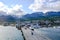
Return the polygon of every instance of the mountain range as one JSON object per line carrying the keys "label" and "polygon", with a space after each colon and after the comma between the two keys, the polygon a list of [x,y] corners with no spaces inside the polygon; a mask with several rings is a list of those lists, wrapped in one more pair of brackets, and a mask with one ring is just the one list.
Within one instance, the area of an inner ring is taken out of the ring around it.
{"label": "mountain range", "polygon": [[56,16],[60,17],[60,12],[45,12],[47,13],[39,12],[35,12],[31,14],[27,14],[23,16],[22,15],[22,19],[27,19],[31,20],[38,19],[46,18],[49,17],[47,18],[54,17],[58,17]]}
{"label": "mountain range", "polygon": [[60,19],[60,14],[60,12],[45,12],[47,13],[39,12],[34,12],[34,13],[23,15],[23,16],[19,18],[14,15],[6,15],[2,13],[0,13],[1,14],[0,17],[0,21],[2,21],[13,22],[19,20],[23,21],[26,20],[36,20],[49,18],[55,17],[59,17],[58,19]]}

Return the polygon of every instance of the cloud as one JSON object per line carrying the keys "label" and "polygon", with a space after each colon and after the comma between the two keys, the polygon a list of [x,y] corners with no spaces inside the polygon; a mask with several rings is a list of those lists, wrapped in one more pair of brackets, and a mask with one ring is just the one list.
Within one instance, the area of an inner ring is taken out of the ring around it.
{"label": "cloud", "polygon": [[60,0],[35,0],[34,3],[29,6],[29,9],[35,12],[41,12],[54,11],[60,11]]}
{"label": "cloud", "polygon": [[16,4],[17,5],[11,5],[11,7],[8,6],[1,2],[0,3],[0,13],[6,12],[5,13],[5,14],[10,15],[12,15],[21,16],[25,14],[25,11],[22,9],[20,9],[24,6],[20,5]]}
{"label": "cloud", "polygon": [[14,5],[12,9],[14,10],[18,10],[23,6],[21,5],[17,5],[16,3],[15,7]]}
{"label": "cloud", "polygon": [[0,11],[2,11],[6,12],[8,7],[1,2],[0,3]]}

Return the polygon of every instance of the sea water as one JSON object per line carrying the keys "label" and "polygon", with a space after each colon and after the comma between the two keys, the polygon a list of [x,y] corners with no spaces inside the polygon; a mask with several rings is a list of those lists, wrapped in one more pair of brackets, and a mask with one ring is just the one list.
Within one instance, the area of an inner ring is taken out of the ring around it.
{"label": "sea water", "polygon": [[0,40],[23,40],[23,37],[21,31],[19,30],[15,27],[9,26],[7,26],[3,27],[5,26],[0,26]]}
{"label": "sea water", "polygon": [[37,30],[42,34],[46,36],[44,37],[47,37],[51,39],[52,40],[60,40],[60,29],[58,28],[41,28]]}

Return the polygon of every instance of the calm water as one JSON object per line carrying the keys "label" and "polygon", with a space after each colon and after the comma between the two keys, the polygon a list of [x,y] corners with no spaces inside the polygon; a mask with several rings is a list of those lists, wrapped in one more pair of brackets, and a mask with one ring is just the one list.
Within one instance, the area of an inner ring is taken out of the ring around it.
{"label": "calm water", "polygon": [[[5,27],[4,26],[0,26],[0,40],[23,40],[22,34],[20,30],[19,30],[14,27],[9,26]],[[42,34],[51,39],[52,40],[60,40],[60,29],[52,28],[41,28],[36,30],[40,32],[40,34]]]}
{"label": "calm water", "polygon": [[42,32],[40,33],[51,39],[52,40],[60,40],[60,29],[56,28],[42,28],[37,31]]}
{"label": "calm water", "polygon": [[14,27],[9,26],[5,27],[4,26],[0,26],[0,40],[23,40],[22,34],[20,30],[18,30]]}

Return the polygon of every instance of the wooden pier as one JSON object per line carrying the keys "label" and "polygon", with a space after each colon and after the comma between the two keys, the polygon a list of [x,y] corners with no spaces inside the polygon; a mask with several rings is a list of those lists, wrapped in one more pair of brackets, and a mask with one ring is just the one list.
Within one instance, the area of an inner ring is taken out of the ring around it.
{"label": "wooden pier", "polygon": [[25,40],[51,40],[49,38],[44,36],[39,33],[37,33],[34,29],[34,33],[35,34],[31,35],[31,30],[27,28],[28,29],[22,28],[23,33],[25,38]]}

